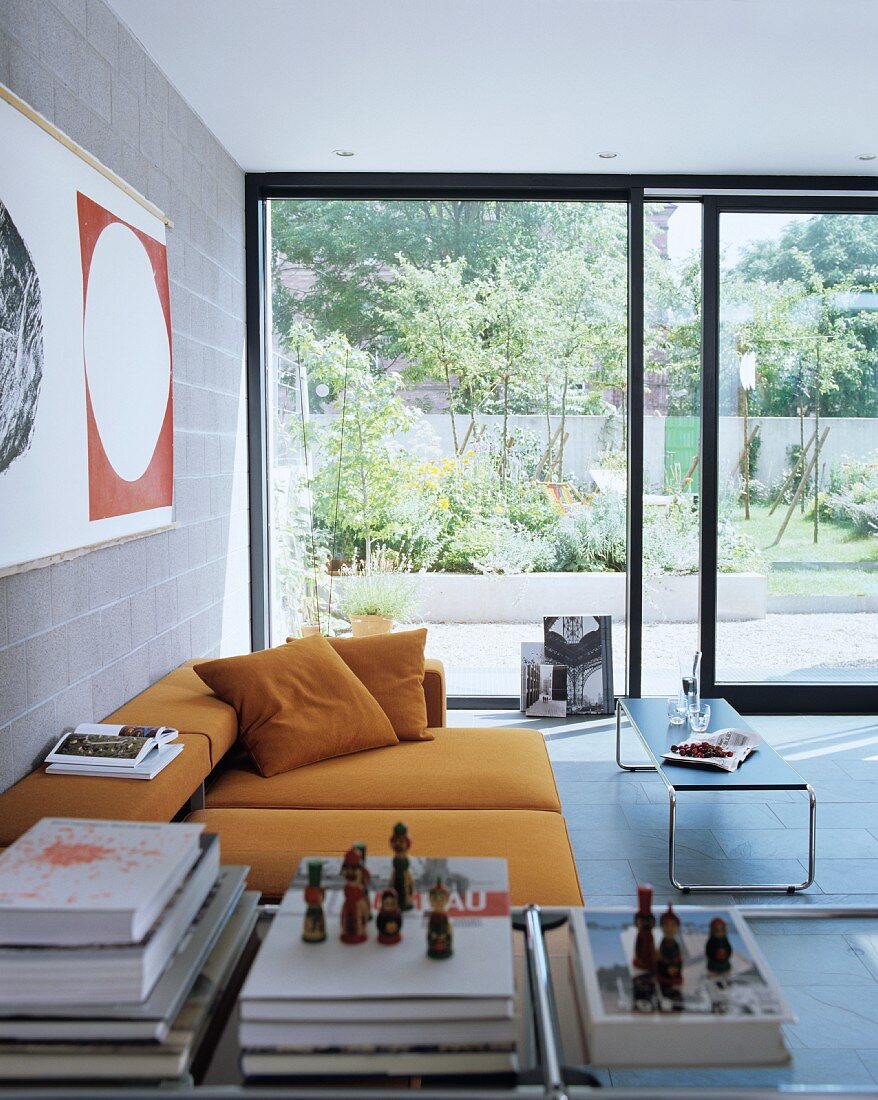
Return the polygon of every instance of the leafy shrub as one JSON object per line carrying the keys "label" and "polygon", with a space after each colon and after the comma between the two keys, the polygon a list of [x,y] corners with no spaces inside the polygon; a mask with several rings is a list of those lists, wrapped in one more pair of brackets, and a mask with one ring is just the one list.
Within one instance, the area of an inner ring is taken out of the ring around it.
{"label": "leafy shrub", "polygon": [[823,509],[829,519],[849,526],[860,535],[878,535],[878,461],[849,461],[833,468],[830,477],[830,487],[823,500]]}
{"label": "leafy shrub", "polygon": [[626,564],[626,527],[627,523],[625,499],[620,493],[597,493],[590,501],[561,519],[555,538],[555,568],[562,571],[577,572],[610,571],[624,571]]}

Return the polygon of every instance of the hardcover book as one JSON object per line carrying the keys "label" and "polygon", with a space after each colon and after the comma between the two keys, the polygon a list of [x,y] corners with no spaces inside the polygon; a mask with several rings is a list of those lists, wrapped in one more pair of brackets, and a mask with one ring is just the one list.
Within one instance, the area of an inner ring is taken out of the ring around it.
{"label": "hardcover book", "polygon": [[198,858],[202,824],[188,824],[44,818],[0,854],[0,945],[70,945],[135,943],[141,941]]}
{"label": "hardcover book", "polygon": [[153,750],[161,750],[178,736],[178,731],[172,728],[106,724],[79,724],[75,728],[65,730],[60,739],[46,757],[46,762],[51,764],[86,765],[93,767],[134,768]]}
{"label": "hardcover book", "polygon": [[[682,980],[674,986],[662,986],[657,975],[634,966],[637,931],[632,910],[618,908],[575,910],[571,915],[571,962],[576,996],[591,1064],[608,1067],[643,1066],[755,1065],[782,1064],[789,1061],[780,1026],[794,1018],[749,929],[734,910],[682,906],[673,910],[681,922],[676,936]],[[713,931],[710,924],[721,918],[729,952],[719,972],[708,967],[708,943]],[[653,933],[657,958],[661,952],[662,933],[659,926],[660,910]]]}

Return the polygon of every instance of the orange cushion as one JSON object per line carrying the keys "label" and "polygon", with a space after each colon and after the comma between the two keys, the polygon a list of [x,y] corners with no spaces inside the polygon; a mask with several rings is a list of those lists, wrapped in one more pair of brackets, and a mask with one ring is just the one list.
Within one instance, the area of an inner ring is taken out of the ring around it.
{"label": "orange cushion", "polygon": [[549,758],[541,732],[530,728],[483,728],[436,728],[434,741],[421,743],[401,742],[385,751],[362,753],[325,761],[265,780],[247,760],[236,762],[216,778],[207,790],[206,805],[214,807],[335,808],[339,807],[465,809],[536,809],[560,812],[560,804]]}
{"label": "orange cushion", "polygon": [[49,774],[41,767],[29,774],[0,796],[0,844],[9,844],[44,816],[166,822],[171,820],[198,789],[211,769],[208,741],[203,735],[181,735],[179,741],[184,744],[184,751],[151,781],[143,780]]}
{"label": "orange cushion", "polygon": [[270,777],[319,761],[364,750],[399,743],[392,726],[379,704],[323,637],[313,636],[247,655],[202,662],[194,670],[217,695],[236,709],[242,739],[250,756],[262,776]]}
{"label": "orange cushion", "polygon": [[427,732],[427,712],[424,691],[424,649],[427,637],[427,629],[417,629],[360,638],[328,638],[330,645],[375,698],[389,718],[399,740],[417,741],[432,740],[432,734]]}
{"label": "orange cushion", "polygon": [[250,865],[248,886],[275,900],[283,894],[302,856],[325,854],[341,855],[355,842],[364,842],[372,855],[391,855],[388,840],[394,823],[402,818],[408,826],[413,855],[428,857],[457,856],[501,856],[508,860],[511,901],[514,905],[538,904],[546,906],[582,905],[582,896],[564,819],[559,813],[528,810],[478,810],[456,811],[406,810],[404,816],[392,810],[252,810],[210,809],[192,813],[186,820],[204,823],[206,831],[219,834],[222,863]]}

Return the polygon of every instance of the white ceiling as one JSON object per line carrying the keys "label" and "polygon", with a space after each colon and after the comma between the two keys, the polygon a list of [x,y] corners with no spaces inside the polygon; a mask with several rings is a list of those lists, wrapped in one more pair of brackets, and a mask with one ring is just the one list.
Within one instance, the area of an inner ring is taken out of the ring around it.
{"label": "white ceiling", "polygon": [[[108,0],[111,5],[239,164],[248,171],[337,171],[765,173],[878,175],[878,162],[860,163],[855,155],[878,150],[878,0]],[[333,154],[335,148],[353,149],[357,156],[343,160]],[[615,160],[598,159],[601,150],[618,151]]]}

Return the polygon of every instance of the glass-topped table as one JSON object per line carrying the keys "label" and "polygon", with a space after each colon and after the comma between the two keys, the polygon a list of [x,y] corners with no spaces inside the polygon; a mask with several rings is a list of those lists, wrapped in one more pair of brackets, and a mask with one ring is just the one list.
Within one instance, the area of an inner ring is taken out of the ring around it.
{"label": "glass-topped table", "polygon": [[[616,764],[625,771],[655,771],[666,786],[669,798],[668,870],[671,883],[685,894],[694,890],[705,892],[794,892],[808,888],[814,882],[816,843],[816,796],[810,785],[765,741],[732,773],[708,766],[670,762],[662,758],[673,744],[690,736],[685,727],[669,724],[666,699],[618,697],[616,701]],[[676,872],[676,824],[678,795],[682,793],[721,793],[730,791],[741,792],[777,791],[800,791],[809,798],[808,870],[806,880],[796,883],[703,884],[680,882]],[[730,704],[722,699],[705,699],[712,709],[707,733],[730,727],[753,730]],[[621,757],[622,717],[624,713],[651,762],[644,764],[625,763]]]}

